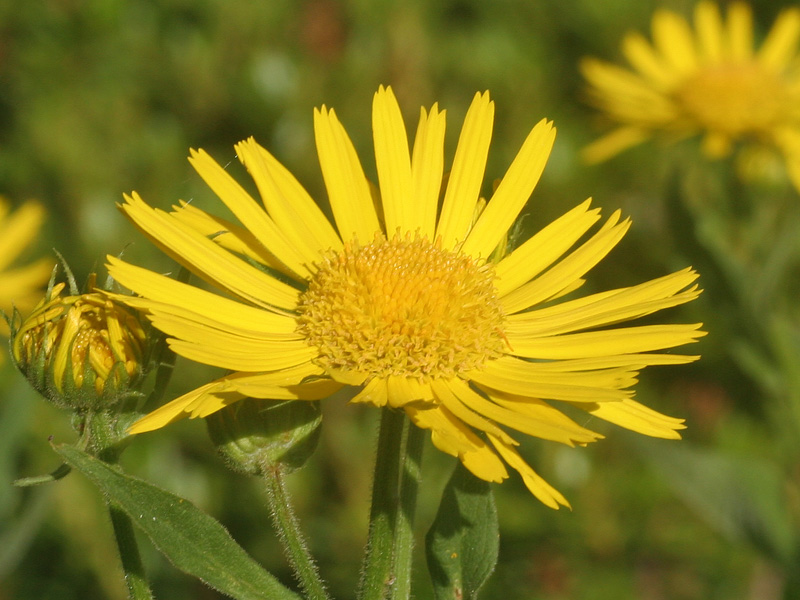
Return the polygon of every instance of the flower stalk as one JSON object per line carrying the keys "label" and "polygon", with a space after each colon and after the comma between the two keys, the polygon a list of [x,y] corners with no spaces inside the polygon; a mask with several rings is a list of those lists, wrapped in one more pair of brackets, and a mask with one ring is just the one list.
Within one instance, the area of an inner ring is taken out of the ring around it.
{"label": "flower stalk", "polygon": [[413,548],[413,529],[424,436],[423,430],[412,426],[404,413],[386,409],[382,414],[374,478],[368,543],[365,556],[359,593],[360,600],[403,600],[410,598],[411,584],[411,567]]}
{"label": "flower stalk", "polygon": [[309,551],[308,546],[293,508],[291,497],[288,491],[285,478],[286,470],[281,464],[265,466],[264,473],[264,479],[266,486],[267,496],[274,527],[283,546],[285,554],[306,597],[310,600],[326,600],[330,598],[321,579],[316,565]]}

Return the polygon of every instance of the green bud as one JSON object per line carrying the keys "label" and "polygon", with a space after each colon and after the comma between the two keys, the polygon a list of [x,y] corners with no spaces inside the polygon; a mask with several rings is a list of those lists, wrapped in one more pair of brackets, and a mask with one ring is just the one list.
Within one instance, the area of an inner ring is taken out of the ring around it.
{"label": "green bud", "polygon": [[66,284],[59,283],[51,286],[47,295],[23,321],[17,314],[11,324],[11,348],[13,360],[34,388],[46,398],[58,406],[72,409],[79,413],[111,408],[120,400],[128,396],[142,377],[142,358],[148,338],[137,315],[99,292],[63,296]]}
{"label": "green bud", "polygon": [[319,402],[295,401],[278,401],[247,398],[214,413],[206,418],[209,434],[218,451],[233,470],[251,475],[266,475],[270,469],[281,467],[287,473],[301,468],[316,449],[322,420]]}

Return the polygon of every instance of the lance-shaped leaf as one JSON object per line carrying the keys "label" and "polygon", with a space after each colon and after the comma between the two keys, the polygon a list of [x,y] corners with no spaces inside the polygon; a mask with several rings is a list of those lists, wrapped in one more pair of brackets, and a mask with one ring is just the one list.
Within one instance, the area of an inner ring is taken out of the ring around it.
{"label": "lance-shaped leaf", "polygon": [[179,569],[200,579],[211,587],[238,600],[299,600],[299,596],[284,586],[272,575],[255,562],[232,538],[222,525],[187,500],[144,481],[124,474],[119,470],[71,446],[59,445],[53,448],[71,466],[82,473],[110,500],[117,504],[150,539],[156,547]]}
{"label": "lance-shaped leaf", "polygon": [[435,520],[426,536],[426,552],[436,600],[473,600],[496,566],[499,546],[498,518],[490,484],[477,478],[459,463],[456,468],[444,491],[441,503]]}

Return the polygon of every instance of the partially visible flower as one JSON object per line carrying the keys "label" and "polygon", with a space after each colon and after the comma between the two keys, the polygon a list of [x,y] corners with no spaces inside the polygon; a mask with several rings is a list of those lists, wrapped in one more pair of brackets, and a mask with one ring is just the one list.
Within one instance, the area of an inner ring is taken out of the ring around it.
{"label": "partially visible flower", "polygon": [[694,31],[683,17],[668,10],[658,9],[652,19],[653,45],[638,33],[629,33],[623,38],[622,51],[633,69],[627,69],[592,58],[584,59],[581,68],[590,85],[589,92],[593,101],[618,127],[586,148],[584,157],[591,162],[602,161],[657,134],[669,134],[675,137],[703,135],[702,146],[708,156],[714,158],[728,155],[736,142],[748,142],[773,148],[785,156],[788,172],[796,187],[800,188],[800,54],[796,51],[800,33],[800,8],[792,7],[781,12],[760,48],[754,49],[751,7],[741,1],[728,4],[727,19],[723,19],[716,4],[704,0],[695,6]]}
{"label": "partially visible flower", "polygon": [[37,391],[57,405],[79,411],[110,408],[133,389],[141,374],[146,335],[137,314],[98,291],[77,295],[63,295],[66,284],[58,283],[52,287],[27,318],[12,321],[12,356],[17,366]]}
{"label": "partially visible flower", "polygon": [[640,285],[563,300],[622,238],[631,223],[615,211],[594,234],[584,237],[600,219],[600,211],[584,202],[511,251],[505,252],[506,237],[539,180],[556,135],[552,123],[542,120],[532,130],[484,209],[481,190],[493,125],[494,106],[486,93],[476,95],[466,117],[447,182],[443,187],[445,116],[436,106],[421,112],[413,149],[409,149],[405,125],[392,90],[381,87],[375,95],[372,116],[378,188],[368,182],[350,138],[332,110],[324,107],[314,113],[317,148],[335,227],[301,185],[270,153],[251,139],[236,145],[237,154],[255,181],[263,207],[204,151],[192,151],[190,163],[244,226],[208,214],[188,202],[169,212],[151,208],[135,193],[121,206],[129,218],[164,251],[223,293],[217,294],[109,257],[110,275],[142,297],[114,296],[132,307],[145,310],[155,326],[170,336],[169,345],[179,355],[232,372],[163,406],[132,425],[132,434],[153,430],[185,417],[204,417],[245,398],[304,401],[321,399],[348,385],[356,392],[352,402],[404,411],[417,426],[430,430],[434,446],[456,457],[478,478],[499,483],[508,477],[507,465],[519,472],[529,490],[548,506],[568,505],[566,499],[525,463],[509,430],[569,445],[584,445],[603,437],[560,412],[555,403],[651,436],[678,439],[682,421],[656,412],[632,400],[637,371],[647,366],[689,363],[698,357],[658,352],[698,340],[700,325],[649,325],[607,328],[697,298],[696,274],[689,268]]}
{"label": "partially visible flower", "polygon": [[[41,297],[45,285],[52,271],[55,262],[51,259],[44,258],[22,266],[14,266],[15,262],[36,238],[45,216],[45,211],[40,204],[30,201],[24,204],[15,211],[10,213],[10,206],[4,198],[0,196],[0,309],[7,315],[12,315],[14,308],[26,314]],[[0,319],[0,331],[3,335],[8,336],[8,328],[4,319]],[[0,353],[0,363],[5,354]]]}

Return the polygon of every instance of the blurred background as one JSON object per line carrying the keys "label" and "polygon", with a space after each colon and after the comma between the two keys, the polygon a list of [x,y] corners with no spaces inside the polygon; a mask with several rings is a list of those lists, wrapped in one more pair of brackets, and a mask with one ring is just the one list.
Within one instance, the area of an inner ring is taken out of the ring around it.
{"label": "blurred background", "polygon": [[[251,135],[281,160],[316,197],[325,198],[313,140],[312,108],[325,104],[335,108],[372,175],[371,98],[379,84],[392,84],[412,133],[420,107],[437,103],[448,111],[447,161],[451,158],[462,119],[475,91],[489,90],[496,103],[496,122],[486,181],[501,177],[532,126],[543,117],[554,119],[559,135],[544,175],[526,210],[524,230],[531,233],[591,195],[607,215],[619,207],[635,221],[631,232],[586,283],[589,291],[636,284],[691,264],[699,269],[705,293],[699,301],[658,318],[680,322],[703,321],[711,334],[686,352],[704,355],[692,366],[651,368],[637,387],[640,402],[689,421],[684,443],[642,439],[596,421],[586,423],[608,437],[589,448],[571,449],[529,440],[523,451],[533,465],[569,498],[574,510],[551,511],[535,501],[516,477],[495,488],[501,527],[500,564],[484,591],[483,598],[559,600],[766,600],[795,597],[800,429],[786,419],[800,387],[796,291],[797,247],[787,239],[782,260],[767,279],[757,279],[779,233],[798,224],[797,192],[778,176],[739,190],[735,207],[726,198],[726,165],[703,163],[692,144],[670,149],[652,142],[596,167],[581,164],[578,151],[606,130],[587,100],[577,63],[585,55],[620,61],[620,36],[632,28],[648,34],[656,5],[691,16],[691,2],[560,0],[411,0],[400,2],[360,0],[31,0],[0,0],[0,193],[16,204],[33,197],[46,205],[50,216],[32,257],[59,250],[82,282],[110,253],[167,273],[174,266],[127,223],[115,205],[134,189],[150,204],[165,208],[182,198],[215,212],[221,206],[186,162],[189,148],[203,148],[238,175],[243,174],[232,145]],[[58,463],[47,442],[75,440],[68,416],[38,398],[6,360],[0,369],[0,600],[125,599],[108,521],[98,494],[79,474],[39,488],[14,489],[13,479],[50,472]],[[333,399],[325,403],[321,447],[306,467],[292,477],[299,513],[334,597],[353,597],[366,530],[378,412]],[[125,470],[185,496],[221,521],[252,555],[289,585],[293,582],[271,530],[260,482],[227,471],[209,444],[204,423],[192,420],[137,439],[122,459]],[[158,598],[216,599],[222,596],[174,569],[142,538],[145,561]],[[430,446],[426,450],[419,518],[420,542],[454,462]],[[180,361],[172,385],[172,397],[211,379],[212,372]],[[762,0],[753,4],[758,40],[762,38],[785,2]],[[416,598],[430,597],[421,551]]]}

